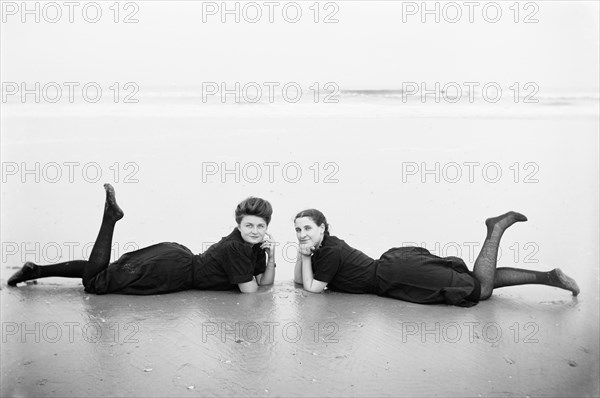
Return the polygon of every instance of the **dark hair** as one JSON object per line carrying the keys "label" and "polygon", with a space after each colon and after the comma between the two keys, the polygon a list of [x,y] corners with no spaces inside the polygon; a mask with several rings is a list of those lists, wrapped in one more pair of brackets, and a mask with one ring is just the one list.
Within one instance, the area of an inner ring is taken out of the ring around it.
{"label": "dark hair", "polygon": [[255,216],[260,217],[264,219],[268,225],[270,222],[273,210],[271,204],[267,201],[261,198],[253,197],[248,197],[237,205],[235,212],[235,219],[237,224],[240,224],[243,217],[247,215]]}
{"label": "dark hair", "polygon": [[302,211],[298,213],[294,219],[294,221],[299,218],[304,217],[308,217],[318,226],[324,225],[325,229],[324,234],[329,236],[329,225],[323,213],[316,209],[308,209]]}

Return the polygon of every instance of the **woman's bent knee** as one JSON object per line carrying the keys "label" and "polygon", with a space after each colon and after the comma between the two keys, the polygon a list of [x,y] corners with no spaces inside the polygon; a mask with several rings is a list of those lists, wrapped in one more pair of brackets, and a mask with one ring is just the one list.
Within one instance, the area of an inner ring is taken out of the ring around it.
{"label": "woman's bent knee", "polygon": [[493,287],[486,286],[482,284],[481,286],[480,301],[482,301],[487,299],[490,297],[491,297],[493,291]]}

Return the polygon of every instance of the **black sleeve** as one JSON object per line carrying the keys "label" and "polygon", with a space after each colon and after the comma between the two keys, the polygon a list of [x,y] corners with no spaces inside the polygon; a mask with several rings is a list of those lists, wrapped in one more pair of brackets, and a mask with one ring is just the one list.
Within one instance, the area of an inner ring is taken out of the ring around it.
{"label": "black sleeve", "polygon": [[236,284],[248,282],[253,279],[253,273],[254,269],[252,248],[240,243],[235,242],[229,245],[225,250],[223,257],[223,267],[231,284]]}
{"label": "black sleeve", "polygon": [[266,254],[264,249],[260,249],[258,253],[256,258],[256,262],[254,270],[254,276],[264,273],[266,269]]}
{"label": "black sleeve", "polygon": [[331,281],[337,273],[341,265],[341,254],[339,248],[335,247],[322,247],[312,256],[313,279],[327,283],[331,282]]}

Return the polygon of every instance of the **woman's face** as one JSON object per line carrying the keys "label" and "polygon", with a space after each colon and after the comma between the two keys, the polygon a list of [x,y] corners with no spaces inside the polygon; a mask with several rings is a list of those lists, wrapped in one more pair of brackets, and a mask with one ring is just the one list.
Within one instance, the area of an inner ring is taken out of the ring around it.
{"label": "woman's face", "polygon": [[240,223],[238,224],[238,228],[244,241],[250,243],[254,244],[259,243],[263,241],[267,230],[267,225],[266,221],[262,218],[257,216],[249,215],[245,215],[242,219]]}
{"label": "woman's face", "polygon": [[325,229],[325,225],[318,226],[310,217],[300,217],[295,220],[295,228],[298,240],[300,244],[308,244],[314,248],[318,248],[322,241],[324,235]]}

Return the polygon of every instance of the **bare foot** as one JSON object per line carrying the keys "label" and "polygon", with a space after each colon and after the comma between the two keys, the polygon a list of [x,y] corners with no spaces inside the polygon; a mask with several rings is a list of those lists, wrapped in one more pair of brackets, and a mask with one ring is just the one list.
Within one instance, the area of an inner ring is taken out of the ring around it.
{"label": "bare foot", "polygon": [[576,296],[581,292],[575,280],[564,274],[562,270],[557,268],[550,272],[550,278],[552,285],[572,292],[573,296]]}
{"label": "bare foot", "polygon": [[527,217],[522,214],[512,211],[510,211],[502,215],[492,218],[488,218],[485,222],[487,229],[487,233],[488,239],[494,233],[502,235],[506,229],[512,225],[517,222],[522,222],[527,221]]}
{"label": "bare foot", "polygon": [[16,286],[20,282],[25,282],[25,281],[39,278],[40,274],[40,271],[37,265],[31,262],[26,262],[21,269],[11,276],[7,282],[8,286]]}
{"label": "bare foot", "polygon": [[111,217],[115,222],[123,218],[124,214],[122,210],[118,205],[116,201],[115,193],[114,188],[108,183],[103,185],[106,192],[105,213]]}

